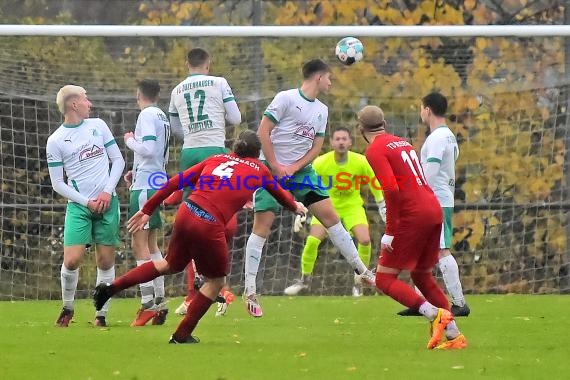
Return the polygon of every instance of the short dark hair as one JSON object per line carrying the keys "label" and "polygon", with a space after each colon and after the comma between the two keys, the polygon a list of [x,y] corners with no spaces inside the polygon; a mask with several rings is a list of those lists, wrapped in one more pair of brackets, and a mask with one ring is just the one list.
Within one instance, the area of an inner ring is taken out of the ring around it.
{"label": "short dark hair", "polygon": [[188,52],[187,57],[187,61],[190,67],[199,67],[201,66],[208,61],[209,57],[209,53],[205,50],[201,48],[193,48]]}
{"label": "short dark hair", "polygon": [[343,131],[347,133],[348,134],[350,139],[352,140],[352,136],[351,132],[348,128],[343,126],[339,126],[334,129],[330,136],[332,138],[336,132]]}
{"label": "short dark hair", "polygon": [[145,79],[138,81],[137,86],[139,90],[145,98],[151,101],[156,101],[160,92],[160,85],[157,80],[149,79]]}
{"label": "short dark hair", "polygon": [[326,73],[331,71],[329,65],[320,59],[312,59],[304,64],[302,68],[303,78],[308,79],[317,73]]}
{"label": "short dark hair", "polygon": [[429,107],[434,115],[438,116],[443,117],[447,111],[448,104],[446,97],[438,92],[432,92],[422,98],[422,103],[424,107]]}
{"label": "short dark hair", "polygon": [[249,130],[245,130],[239,134],[238,139],[234,142],[233,149],[234,153],[238,156],[243,158],[247,157],[254,158],[258,158],[260,154],[261,148],[261,142],[257,134],[253,131]]}

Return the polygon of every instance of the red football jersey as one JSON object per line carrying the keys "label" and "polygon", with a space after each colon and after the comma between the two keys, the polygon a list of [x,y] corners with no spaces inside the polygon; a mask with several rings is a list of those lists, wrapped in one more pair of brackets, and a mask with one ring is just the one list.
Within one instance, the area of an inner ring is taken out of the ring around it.
{"label": "red football jersey", "polygon": [[377,136],[367,149],[366,156],[382,187],[386,203],[387,215],[385,234],[393,236],[399,219],[425,218],[427,214],[430,218],[433,213],[428,211],[441,208],[432,190],[428,185],[422,170],[419,158],[412,145],[402,138],[389,134],[382,134]]}
{"label": "red football jersey", "polygon": [[292,195],[281,187],[271,174],[268,168],[257,159],[249,158],[241,158],[232,153],[215,155],[177,175],[170,178],[167,186],[157,192],[147,201],[142,210],[146,214],[150,215],[171,193],[184,187],[189,187],[192,191],[190,199],[212,214],[221,218],[221,222],[226,224],[236,212],[240,210],[247,201],[251,200],[254,191],[261,187],[265,188],[272,195],[283,205],[293,211],[296,211],[296,204]]}

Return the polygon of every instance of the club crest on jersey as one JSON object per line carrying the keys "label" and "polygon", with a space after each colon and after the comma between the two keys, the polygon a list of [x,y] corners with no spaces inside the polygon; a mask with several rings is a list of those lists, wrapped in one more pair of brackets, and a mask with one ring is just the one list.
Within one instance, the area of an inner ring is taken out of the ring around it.
{"label": "club crest on jersey", "polygon": [[92,129],[90,129],[90,130],[92,134],[92,136],[100,136],[100,134],[98,130],[94,128]]}
{"label": "club crest on jersey", "polygon": [[302,125],[301,125],[295,130],[294,134],[298,136],[312,140],[314,140],[316,134],[315,131],[314,127],[304,124]]}
{"label": "club crest on jersey", "polygon": [[84,149],[83,150],[79,152],[79,162],[84,161],[93,158],[98,157],[103,155],[103,148],[96,146],[98,145],[93,145],[92,147]]}

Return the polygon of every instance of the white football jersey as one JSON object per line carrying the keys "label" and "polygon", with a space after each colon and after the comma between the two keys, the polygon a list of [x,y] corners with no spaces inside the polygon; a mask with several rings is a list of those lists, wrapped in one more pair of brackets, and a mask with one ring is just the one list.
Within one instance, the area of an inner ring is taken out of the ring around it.
{"label": "white football jersey", "polygon": [[428,179],[428,184],[434,192],[442,207],[454,207],[455,177],[455,163],[459,156],[459,150],[455,135],[447,126],[441,126],[430,133],[421,149],[421,163],[423,167],[430,162],[435,162],[440,164],[439,170],[436,176]]}
{"label": "white football jersey", "polygon": [[89,199],[94,199],[104,190],[109,178],[110,161],[105,148],[117,143],[114,138],[106,123],[98,118],[88,118],[78,125],[62,125],[48,138],[46,150],[48,167],[62,166],[67,177],[68,185]]}
{"label": "white football jersey", "polygon": [[138,117],[135,132],[135,140],[141,143],[148,140],[156,140],[155,147],[152,157],[144,157],[136,152],[134,153],[133,176],[133,190],[148,189],[152,188],[148,182],[149,177],[152,173],[159,172],[166,172],[166,165],[168,161],[169,151],[168,147],[170,135],[170,123],[164,112],[159,108],[155,106],[151,106],[142,110]]}
{"label": "white football jersey", "polygon": [[224,103],[235,100],[230,86],[225,78],[207,75],[197,74],[189,76],[174,88],[171,94],[169,113],[174,116],[178,116],[182,125],[184,133],[184,143],[183,148],[206,147],[225,147],[225,112]]}
{"label": "white football jersey", "polygon": [[267,108],[263,114],[275,123],[275,127],[271,132],[271,139],[276,159],[281,165],[288,165],[292,164],[301,158],[311,149],[314,140],[317,136],[322,137],[325,135],[328,116],[328,107],[317,99],[311,100],[304,96],[300,89],[290,89],[290,90],[279,92]]}

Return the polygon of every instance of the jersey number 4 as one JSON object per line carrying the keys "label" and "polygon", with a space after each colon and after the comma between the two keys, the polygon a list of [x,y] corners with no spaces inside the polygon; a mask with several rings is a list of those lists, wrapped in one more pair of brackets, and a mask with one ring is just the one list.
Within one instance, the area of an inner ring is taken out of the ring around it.
{"label": "jersey number 4", "polygon": [[212,172],[213,175],[223,178],[231,178],[234,172],[234,170],[233,166],[237,165],[239,163],[236,161],[227,161],[217,166]]}
{"label": "jersey number 4", "polygon": [[416,181],[419,186],[428,185],[426,180],[419,161],[417,154],[414,150],[409,151],[411,152],[403,151],[401,153],[401,157],[406,164],[408,165],[411,170]]}

